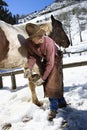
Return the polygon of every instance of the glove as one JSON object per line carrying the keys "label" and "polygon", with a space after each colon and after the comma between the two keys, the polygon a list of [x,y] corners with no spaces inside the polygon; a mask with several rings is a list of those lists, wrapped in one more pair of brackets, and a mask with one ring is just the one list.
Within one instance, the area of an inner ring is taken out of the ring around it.
{"label": "glove", "polygon": [[42,85],[44,82],[45,81],[41,78],[37,80],[34,84],[38,86]]}
{"label": "glove", "polygon": [[24,69],[24,78],[28,78],[31,77],[32,73],[32,69],[31,71],[28,67],[28,69]]}

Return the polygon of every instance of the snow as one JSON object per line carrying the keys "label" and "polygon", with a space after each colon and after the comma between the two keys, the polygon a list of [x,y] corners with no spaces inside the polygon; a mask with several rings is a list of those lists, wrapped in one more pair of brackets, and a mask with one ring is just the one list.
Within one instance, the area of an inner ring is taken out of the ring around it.
{"label": "snow", "polygon": [[[67,127],[66,126],[65,130],[86,130],[87,128],[87,82],[87,76],[86,69],[87,71],[87,66],[81,66],[83,67],[78,67],[63,69],[64,75],[64,95],[66,99],[67,103],[69,103],[69,104],[66,108],[60,109],[58,109],[58,113],[55,119],[51,122],[47,121],[47,116],[49,112],[49,105],[48,98],[44,98],[43,89],[43,87],[41,86],[36,88],[36,90],[39,100],[43,101],[44,103],[43,107],[39,107],[32,103],[31,100],[31,93],[28,86],[28,82],[27,79],[24,79],[23,74],[16,75],[17,90],[12,90],[11,87],[11,80],[9,76],[7,77],[3,77],[3,84],[4,86],[0,91],[0,130],[2,130],[7,127],[10,127],[10,130],[49,130],[47,129],[54,130],[62,130],[61,125],[62,124],[64,120],[68,122]],[[71,57],[73,63],[74,58],[75,57]],[[84,56],[78,56],[82,58],[83,57],[84,59]],[[63,59],[67,61],[67,58]]]}

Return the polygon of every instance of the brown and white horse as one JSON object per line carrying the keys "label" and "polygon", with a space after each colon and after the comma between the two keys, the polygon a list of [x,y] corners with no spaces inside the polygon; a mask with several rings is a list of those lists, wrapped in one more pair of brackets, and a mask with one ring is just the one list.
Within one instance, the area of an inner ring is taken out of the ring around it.
{"label": "brown and white horse", "polygon": [[[26,43],[26,39],[29,37],[26,32],[25,29],[26,24],[12,25],[6,23],[2,21],[0,21],[0,69],[9,69],[17,67],[24,67],[24,63],[25,65],[27,62],[27,54]],[[53,38],[56,43],[60,46],[64,47],[65,48],[69,46],[70,44],[69,40],[67,36],[62,27],[62,23],[54,18],[55,17],[51,16],[51,21],[53,22],[42,24],[37,25],[39,26],[45,30],[47,35],[48,35],[52,38]],[[35,88],[34,84],[30,84],[30,86],[29,86],[31,90],[32,96],[32,100],[35,104],[40,105],[41,105],[40,102],[39,102],[35,92]],[[37,66],[36,68],[38,68]]]}

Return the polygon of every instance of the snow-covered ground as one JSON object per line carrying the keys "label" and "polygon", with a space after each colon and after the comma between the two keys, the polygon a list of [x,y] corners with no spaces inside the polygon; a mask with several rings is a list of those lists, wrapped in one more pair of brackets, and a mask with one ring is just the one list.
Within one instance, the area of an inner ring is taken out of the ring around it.
{"label": "snow-covered ground", "polygon": [[[65,130],[87,130],[87,66],[82,66],[84,67],[78,67],[63,69],[64,75],[64,95],[66,99],[69,104],[66,108],[60,109],[58,109],[58,113],[56,117],[53,121],[54,122],[48,122],[47,120],[47,116],[49,112],[49,105],[48,98],[44,98],[43,93],[43,87],[41,86],[36,88],[36,90],[39,100],[43,101],[44,103],[43,107],[39,107],[35,105],[31,102],[31,94],[27,83],[28,83],[27,79],[24,79],[23,74],[19,75],[16,75],[17,90],[12,90],[11,87],[11,81],[10,77],[3,77],[4,88],[0,90],[0,130],[7,130],[7,128],[11,130],[49,130],[47,129],[54,130],[62,130],[61,125],[64,121],[64,120],[67,121]],[[79,59],[81,57],[80,55]]]}

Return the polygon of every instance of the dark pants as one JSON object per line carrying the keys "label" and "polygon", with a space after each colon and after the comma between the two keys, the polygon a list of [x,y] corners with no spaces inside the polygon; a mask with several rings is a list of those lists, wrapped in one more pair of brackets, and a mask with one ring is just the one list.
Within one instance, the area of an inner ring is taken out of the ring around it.
{"label": "dark pants", "polygon": [[49,98],[50,104],[50,110],[54,110],[57,111],[58,107],[58,98]]}
{"label": "dark pants", "polygon": [[52,110],[57,111],[58,109],[58,105],[61,104],[66,103],[65,99],[64,98],[64,97],[60,98],[49,98],[50,104],[50,110]]}

